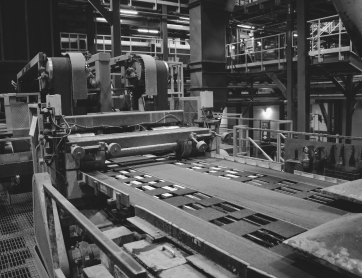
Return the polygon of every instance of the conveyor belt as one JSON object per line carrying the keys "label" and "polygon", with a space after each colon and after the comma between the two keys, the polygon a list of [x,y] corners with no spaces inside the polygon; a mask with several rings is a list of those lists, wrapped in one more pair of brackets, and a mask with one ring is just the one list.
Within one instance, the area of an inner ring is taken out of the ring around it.
{"label": "conveyor belt", "polygon": [[[313,185],[300,181],[296,175],[291,177],[279,175],[279,177],[264,174],[260,173],[260,168],[248,168],[249,171],[241,170],[242,167],[238,167],[239,169],[224,166],[219,163],[208,163],[203,160],[183,160],[172,164],[180,167],[211,175],[222,178],[249,184],[283,194],[290,195],[294,197],[340,209],[350,212],[362,212],[362,206],[357,205],[353,205],[344,201],[319,192],[323,187]],[[232,164],[228,166],[236,166]]]}
{"label": "conveyor belt", "polygon": [[259,212],[297,225],[309,229],[320,225],[337,218],[347,213],[344,211],[294,197],[244,183],[223,179],[209,175],[171,165],[165,165],[151,166],[138,169],[141,171],[157,177],[163,179],[179,184],[185,185],[193,189],[198,190],[210,195],[218,197],[241,206],[245,206]]}
{"label": "conveyor belt", "polygon": [[[249,209],[239,206],[237,212],[225,213],[239,219],[251,216],[259,216],[270,223],[263,223],[258,226],[246,221],[239,221],[228,227],[224,226],[220,228],[213,220],[223,218],[224,214],[214,208],[219,204],[233,205],[217,198],[208,198],[197,202],[203,204],[206,208],[195,212],[191,210],[183,210],[183,205],[193,203],[191,199],[184,197],[193,192],[186,188],[176,191],[164,189],[169,186],[173,187],[175,183],[169,182],[164,178],[160,181],[159,175],[144,175],[141,170],[135,171],[126,170],[119,167],[114,167],[112,172],[104,174],[98,172],[88,173],[91,177],[112,188],[117,189],[130,195],[131,204],[139,205],[163,218],[173,222],[177,226],[213,244],[257,268],[279,277],[325,277],[326,270],[322,268],[317,269],[294,260],[296,256],[279,246],[267,249],[252,242],[253,233],[259,231],[271,231],[277,236],[281,234],[287,238],[304,230],[301,228],[276,219],[267,215],[261,215]],[[199,175],[203,174],[180,168],[173,165],[160,165],[142,168],[146,172],[152,171],[174,175],[174,170],[179,170],[187,171],[187,174],[194,173]],[[166,193],[172,195],[170,199],[156,200],[155,197],[162,198],[161,195]],[[193,185],[198,184],[200,175],[196,179],[193,175]],[[152,186],[154,190],[141,189],[145,186]],[[288,256],[291,260],[281,257],[278,252]],[[340,277],[331,272],[327,277]],[[214,180],[218,181],[220,187],[220,180],[210,176]],[[236,183],[227,180],[223,182]],[[185,184],[183,181],[176,184]],[[111,176],[117,176],[118,180]],[[172,181],[172,177],[167,180]],[[279,193],[279,197],[284,196]],[[251,238],[246,237],[251,234]],[[332,216],[338,217],[338,214]]]}

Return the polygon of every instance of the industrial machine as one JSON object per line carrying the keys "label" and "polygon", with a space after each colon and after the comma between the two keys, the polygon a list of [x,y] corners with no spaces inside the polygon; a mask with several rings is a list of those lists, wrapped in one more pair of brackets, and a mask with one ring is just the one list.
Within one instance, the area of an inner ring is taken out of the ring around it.
{"label": "industrial machine", "polygon": [[[330,180],[311,175],[296,175],[281,171],[280,149],[277,153],[277,162],[244,156],[243,139],[249,140],[256,149],[255,141],[248,136],[253,128],[245,125],[235,125],[233,134],[220,134],[218,120],[213,118],[210,104],[200,106],[206,115],[197,127],[186,123],[184,110],[167,111],[167,66],[145,55],[127,55],[111,58],[106,54],[98,54],[86,59],[79,53],[69,53],[66,57],[48,58],[39,53],[18,75],[19,93],[29,92],[35,85],[42,93],[42,102],[29,105],[31,146],[33,161],[33,182],[34,228],[36,243],[36,269],[40,277],[237,277],[320,278],[362,277],[360,238],[360,230],[362,206],[359,182],[343,183],[339,180]],[[300,155],[292,153],[303,169],[315,168],[316,173],[322,172],[325,146],[315,144],[314,155],[303,140],[304,149],[300,148]],[[219,152],[221,139],[228,141],[233,137],[233,157]],[[277,140],[287,139],[280,130]],[[344,148],[339,165],[344,167]],[[121,99],[121,106],[115,107],[115,99]],[[355,159],[349,159],[349,165],[356,165]],[[349,155],[355,157],[355,146]],[[270,128],[257,131],[274,132]],[[332,160],[334,149],[330,152]]]}
{"label": "industrial machine", "polygon": [[[90,57],[78,53],[68,52],[65,57],[48,57],[43,53],[38,53],[17,76],[17,87],[19,93],[24,93],[37,91],[41,92],[42,102],[46,102],[46,95],[60,95],[63,115],[84,115],[88,113],[102,112],[138,110],[140,105],[141,110],[163,110],[168,108],[167,82],[168,78],[168,67],[166,62],[156,60],[148,55],[140,55],[128,54],[110,59],[110,53],[99,53]],[[112,96],[117,100],[113,101]]]}
{"label": "industrial machine", "polygon": [[[149,57],[127,55],[110,59],[106,72],[109,79],[95,84],[109,86],[111,74],[124,76],[126,89],[131,91],[131,106],[145,111],[108,112],[79,115],[63,115],[64,95],[52,94],[45,96],[46,102],[29,105],[31,124],[30,131],[34,173],[33,182],[34,224],[38,261],[37,268],[42,277],[301,277],[346,277],[357,271],[350,271],[340,264],[330,269],[322,264],[317,267],[288,246],[297,249],[301,244],[297,237],[334,221],[343,221],[345,214],[362,211],[362,206],[318,190],[332,187],[330,182],[273,170],[259,159],[250,159],[248,163],[241,157],[218,154],[221,140],[230,141],[230,133],[220,135],[218,119],[213,118],[207,92],[201,95],[206,99],[201,106],[206,116],[196,127],[185,122],[185,113],[181,110],[160,110],[166,102],[163,92],[165,64],[154,63]],[[100,54],[87,61],[102,60]],[[95,77],[106,76],[96,70]],[[101,98],[111,99],[105,94],[100,93]],[[73,105],[81,103],[72,98]],[[87,87],[88,94],[93,91]]]}

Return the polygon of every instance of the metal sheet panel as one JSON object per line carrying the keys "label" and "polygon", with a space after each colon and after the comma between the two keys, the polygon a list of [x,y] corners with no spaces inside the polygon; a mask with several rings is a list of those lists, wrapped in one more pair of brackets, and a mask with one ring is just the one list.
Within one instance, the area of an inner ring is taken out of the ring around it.
{"label": "metal sheet panel", "polygon": [[337,270],[344,274],[352,274],[361,277],[362,275],[362,251],[360,244],[360,240],[362,236],[362,232],[361,228],[362,224],[362,214],[356,214],[343,217],[327,223],[304,233],[287,240],[284,243],[301,253],[305,256],[322,264],[330,267],[335,270]]}

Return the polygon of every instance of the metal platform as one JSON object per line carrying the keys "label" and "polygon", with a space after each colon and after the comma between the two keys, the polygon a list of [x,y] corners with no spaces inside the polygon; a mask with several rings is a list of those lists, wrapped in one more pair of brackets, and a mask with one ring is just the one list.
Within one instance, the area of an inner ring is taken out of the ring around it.
{"label": "metal platform", "polygon": [[[12,202],[18,204],[9,204],[10,199],[7,195],[5,200],[4,195],[0,203],[0,278],[31,278],[41,277],[38,273],[35,260],[36,253],[35,249],[35,242],[33,226],[33,206],[31,200],[29,203],[29,194],[19,194],[19,196],[13,197]],[[26,202],[18,203],[25,200]]]}

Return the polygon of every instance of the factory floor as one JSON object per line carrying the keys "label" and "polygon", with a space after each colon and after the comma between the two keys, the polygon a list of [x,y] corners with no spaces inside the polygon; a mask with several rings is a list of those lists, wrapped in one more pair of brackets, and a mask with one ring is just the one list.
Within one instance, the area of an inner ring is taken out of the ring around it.
{"label": "factory floor", "polygon": [[40,277],[37,271],[35,261],[35,241],[33,225],[33,215],[32,192],[14,195],[7,195],[0,192],[0,278],[21,278]]}

